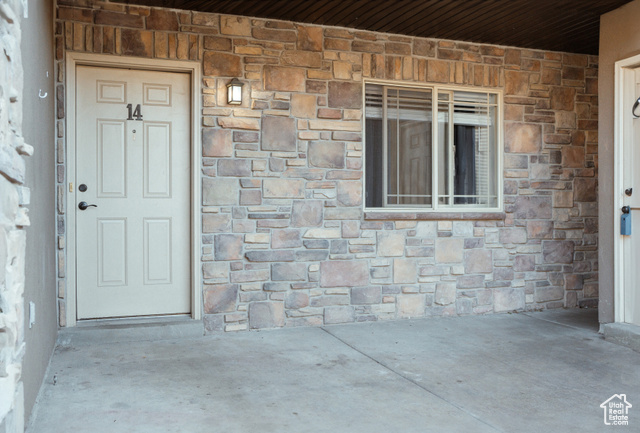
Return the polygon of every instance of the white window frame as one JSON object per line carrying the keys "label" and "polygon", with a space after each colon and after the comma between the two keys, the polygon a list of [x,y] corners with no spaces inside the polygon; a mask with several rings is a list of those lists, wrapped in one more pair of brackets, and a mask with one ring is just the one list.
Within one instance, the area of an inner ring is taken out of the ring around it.
{"label": "white window frame", "polygon": [[[432,196],[432,207],[414,206],[399,206],[367,207],[366,202],[367,187],[366,180],[366,161],[363,161],[363,206],[365,212],[402,213],[454,213],[458,214],[465,213],[486,213],[503,212],[504,206],[503,195],[504,189],[504,105],[502,89],[451,85],[406,83],[398,81],[363,79],[362,105],[363,109],[362,120],[363,142],[364,146],[363,159],[366,159],[366,85],[373,85],[389,86],[400,89],[431,90],[432,94],[432,113],[438,113],[438,93],[461,91],[477,93],[486,93],[496,95],[496,119],[497,123],[496,132],[496,150],[497,154],[496,169],[497,207],[466,207],[462,205],[439,205],[437,190],[437,181],[432,182],[433,191],[437,193]],[[432,179],[437,180],[439,167],[439,153],[437,145],[432,145]],[[387,141],[385,138],[384,143],[383,169],[384,185],[383,193],[384,203],[386,203],[387,161]],[[437,143],[437,121],[432,128],[432,143]],[[387,122],[383,122],[383,137],[387,134]],[[383,103],[383,112],[386,117],[386,99]],[[453,122],[449,122],[449,127],[453,129]],[[451,158],[450,164],[454,163]]]}

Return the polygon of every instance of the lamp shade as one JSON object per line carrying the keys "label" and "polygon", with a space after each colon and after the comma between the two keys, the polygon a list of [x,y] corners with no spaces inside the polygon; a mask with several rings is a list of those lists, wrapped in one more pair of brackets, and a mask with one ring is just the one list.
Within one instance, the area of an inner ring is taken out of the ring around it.
{"label": "lamp shade", "polygon": [[227,86],[227,96],[228,96],[227,100],[228,104],[233,105],[240,105],[242,102],[242,87],[244,84],[235,77]]}

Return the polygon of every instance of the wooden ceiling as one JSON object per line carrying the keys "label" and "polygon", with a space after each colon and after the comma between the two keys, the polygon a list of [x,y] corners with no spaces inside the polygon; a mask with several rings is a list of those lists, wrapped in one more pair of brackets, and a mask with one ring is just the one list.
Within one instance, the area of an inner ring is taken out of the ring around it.
{"label": "wooden ceiling", "polygon": [[600,15],[622,6],[631,0],[115,0],[126,3],[266,18],[344,27],[390,33],[540,49],[591,54],[598,54]]}

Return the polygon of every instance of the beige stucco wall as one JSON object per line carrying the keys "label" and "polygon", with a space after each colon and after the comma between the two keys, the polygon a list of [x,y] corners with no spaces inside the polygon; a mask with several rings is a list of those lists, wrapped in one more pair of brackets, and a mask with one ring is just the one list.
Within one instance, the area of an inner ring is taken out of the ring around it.
{"label": "beige stucco wall", "polygon": [[55,253],[56,248],[55,227],[55,180],[54,165],[55,155],[54,84],[52,26],[52,2],[48,0],[30,0],[28,17],[22,21],[23,36],[21,45],[24,73],[23,119],[26,125],[32,125],[36,122],[43,127],[25,127],[24,139],[35,147],[34,157],[26,159],[27,175],[25,185],[30,188],[29,214],[32,225],[27,229],[25,297],[25,310],[28,314],[29,302],[34,302],[36,307],[36,320],[33,327],[29,329],[29,315],[25,313],[25,341],[26,345],[23,372],[25,407],[25,415],[28,419],[40,387],[57,336]]}
{"label": "beige stucco wall", "polygon": [[614,321],[614,237],[614,218],[619,217],[619,210],[614,208],[614,71],[615,62],[635,55],[640,54],[640,34],[637,23],[640,19],[640,0],[636,0],[601,17],[599,83],[599,138],[598,155],[600,171],[599,182],[599,219],[600,223],[599,244],[599,272],[600,288],[599,311],[601,324]]}

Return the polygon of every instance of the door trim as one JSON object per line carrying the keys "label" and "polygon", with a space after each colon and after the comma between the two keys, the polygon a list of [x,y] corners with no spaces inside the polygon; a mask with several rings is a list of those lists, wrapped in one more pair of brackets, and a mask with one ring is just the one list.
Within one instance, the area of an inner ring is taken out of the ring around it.
{"label": "door trim", "polygon": [[[75,327],[77,322],[76,299],[77,294],[76,279],[76,223],[75,218],[76,188],[76,132],[75,128],[76,106],[76,66],[114,67],[114,68],[189,73],[191,85],[191,180],[191,205],[190,209],[191,235],[191,319],[202,320],[202,279],[200,269],[201,234],[200,219],[200,196],[201,192],[199,168],[201,166],[200,103],[201,62],[189,61],[148,59],[108,55],[69,52],[66,56],[65,100],[66,104],[65,120],[66,124],[66,197],[65,201],[66,207],[67,284],[66,299],[66,327]],[[69,192],[70,181],[74,183],[73,192]]]}
{"label": "door trim", "polygon": [[628,117],[623,115],[630,110],[629,101],[625,100],[625,83],[633,69],[640,67],[640,54],[632,57],[615,62],[614,118],[614,194],[613,198],[614,206],[613,230],[614,250],[614,322],[625,322],[625,288],[624,281],[625,277],[624,268],[626,257],[625,251],[627,244],[620,234],[620,209],[623,205],[624,195],[623,196],[625,170],[624,163],[624,141],[625,127],[629,126]]}

